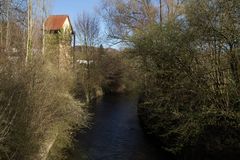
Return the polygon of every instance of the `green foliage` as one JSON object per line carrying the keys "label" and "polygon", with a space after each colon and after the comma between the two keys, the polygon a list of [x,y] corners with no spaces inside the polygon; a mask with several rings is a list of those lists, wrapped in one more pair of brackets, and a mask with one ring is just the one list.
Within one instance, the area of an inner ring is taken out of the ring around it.
{"label": "green foliage", "polygon": [[[198,14],[189,13],[190,18],[184,17],[162,24],[150,25],[143,31],[137,30],[131,38],[134,48],[131,53],[140,59],[141,67],[144,71],[143,82],[144,82],[143,93],[139,106],[139,112],[141,120],[149,133],[155,136],[161,141],[163,148],[175,154],[183,154],[192,160],[197,155],[207,156],[212,155],[221,157],[221,155],[240,154],[238,153],[240,141],[239,137],[240,127],[239,128],[240,119],[238,97],[239,97],[238,86],[236,75],[238,67],[232,68],[233,62],[238,62],[238,56],[228,59],[227,55],[232,56],[232,52],[229,47],[223,48],[229,45],[230,41],[224,42],[226,38],[219,34],[210,34],[214,32],[220,33],[214,27],[208,33],[208,24],[208,20]],[[199,6],[194,8],[189,7],[194,13],[200,10]],[[197,29],[191,26],[186,26],[187,23],[191,24],[194,22]],[[194,21],[199,18],[203,18],[204,21]],[[235,44],[238,39],[233,39]],[[207,11],[212,16],[216,16],[211,13]],[[224,33],[228,34],[225,28]],[[238,44],[233,46],[237,48]],[[227,10],[230,8],[223,8]]]}

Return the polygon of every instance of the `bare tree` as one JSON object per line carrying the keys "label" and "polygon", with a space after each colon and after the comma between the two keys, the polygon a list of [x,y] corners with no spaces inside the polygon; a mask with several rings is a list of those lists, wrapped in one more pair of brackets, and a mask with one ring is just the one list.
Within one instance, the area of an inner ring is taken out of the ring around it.
{"label": "bare tree", "polygon": [[100,29],[99,25],[99,21],[96,17],[88,15],[89,14],[83,13],[79,15],[78,14],[77,20],[75,23],[75,24],[77,31],[77,36],[81,44],[88,47],[92,47],[98,44],[99,40]]}
{"label": "bare tree", "polygon": [[10,12],[11,14],[10,9],[10,4],[11,6],[10,2],[11,4],[10,0],[7,0],[6,4],[7,12],[6,10],[7,14],[6,12],[7,16],[6,18],[7,20],[7,25],[6,32],[7,30],[6,35],[6,40],[5,49],[7,52],[9,48],[9,44],[10,32],[10,21],[11,17]]}
{"label": "bare tree", "polygon": [[106,22],[108,27],[108,37],[119,41],[115,43],[123,42],[125,43],[129,42],[129,39],[134,32],[138,30],[139,31],[143,31],[148,25],[153,24],[157,22],[157,9],[150,0],[133,0],[135,1],[127,0],[104,0],[101,8],[99,12]]}
{"label": "bare tree", "polygon": [[86,93],[86,98],[89,103],[91,95],[90,82],[91,74],[90,63],[93,62],[93,55],[95,51],[95,47],[99,45],[100,26],[98,18],[94,16],[89,15],[85,13],[81,13],[83,14],[78,15],[77,20],[75,23],[76,30],[76,34],[79,41],[82,46],[84,52],[86,56],[87,66],[87,74]]}
{"label": "bare tree", "polygon": [[27,64],[29,60],[30,60],[32,52],[32,25],[33,27],[32,20],[32,7],[33,3],[32,0],[28,0],[28,25],[27,29],[28,27],[27,32],[28,30],[27,37],[27,45],[26,58],[26,62]]}
{"label": "bare tree", "polygon": [[163,16],[162,9],[163,5],[162,0],[159,0],[159,21],[161,24],[163,20]]}

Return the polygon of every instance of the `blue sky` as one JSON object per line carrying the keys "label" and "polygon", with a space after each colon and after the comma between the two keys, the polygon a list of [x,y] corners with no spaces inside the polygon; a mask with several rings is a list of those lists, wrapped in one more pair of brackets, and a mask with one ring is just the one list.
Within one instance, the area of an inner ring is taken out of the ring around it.
{"label": "blue sky", "polygon": [[51,10],[51,14],[64,14],[69,15],[73,24],[76,19],[76,18],[79,13],[86,12],[92,14],[96,13],[95,12],[96,7],[100,5],[101,0],[53,0]]}
{"label": "blue sky", "polygon": [[[63,15],[69,15],[71,20],[71,23],[75,29],[74,24],[78,14],[85,12],[91,14],[96,15],[96,9],[101,5],[101,1],[103,0],[52,0],[51,6],[50,8],[51,14],[58,15],[56,14]],[[105,30],[104,32],[105,27],[104,22],[102,22],[100,21],[102,37],[103,42],[101,43],[105,46],[103,47],[110,47],[117,48],[118,50],[119,46],[118,45],[114,46],[112,46],[107,40],[106,42],[104,37]]]}
{"label": "blue sky", "polygon": [[[75,29],[74,25],[76,18],[77,20],[77,15],[83,12],[85,12],[93,15],[95,14],[96,16],[96,10],[99,5],[100,7],[101,0],[52,0],[50,11],[51,11],[50,14],[59,15],[69,15],[73,26]],[[104,30],[104,24],[105,23],[101,22],[101,28],[103,34]],[[104,42],[102,43],[106,46],[108,45],[106,44],[104,44]]]}
{"label": "blue sky", "polygon": [[79,13],[85,12],[89,13],[94,14],[95,10],[96,7],[100,5],[101,0],[53,0],[52,5],[52,14],[66,14],[70,16],[70,18],[74,20]]}

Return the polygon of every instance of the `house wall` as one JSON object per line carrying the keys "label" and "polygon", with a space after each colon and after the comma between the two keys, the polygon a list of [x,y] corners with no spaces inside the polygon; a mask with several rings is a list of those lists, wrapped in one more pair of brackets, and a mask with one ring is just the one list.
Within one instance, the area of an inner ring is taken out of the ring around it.
{"label": "house wall", "polygon": [[44,53],[44,55],[47,60],[48,61],[59,67],[60,64],[59,63],[60,50],[59,43],[59,37],[57,33],[46,33],[44,36],[45,40]]}
{"label": "house wall", "polygon": [[59,60],[60,68],[63,69],[69,69],[71,68],[72,60],[71,49],[71,45],[63,43],[61,43],[59,44],[60,50]]}
{"label": "house wall", "polygon": [[65,31],[71,29],[71,25],[69,19],[67,17],[63,25],[63,30]]}
{"label": "house wall", "polygon": [[69,18],[66,18],[63,24],[60,28],[63,28],[60,30],[50,30],[45,32],[45,53],[48,58],[52,63],[57,65],[59,69],[68,69],[73,66],[72,65],[73,58],[72,57],[72,50],[71,46],[72,38],[72,29],[71,24]]}

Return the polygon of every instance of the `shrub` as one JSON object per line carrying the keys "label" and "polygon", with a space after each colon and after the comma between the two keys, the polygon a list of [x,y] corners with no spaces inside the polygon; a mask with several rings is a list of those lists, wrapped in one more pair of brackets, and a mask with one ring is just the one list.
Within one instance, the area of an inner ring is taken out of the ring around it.
{"label": "shrub", "polygon": [[71,93],[73,89],[74,78],[71,72],[66,70],[61,70],[53,64],[45,60],[39,56],[36,56],[33,61],[26,66],[19,63],[6,63],[0,67],[4,68],[1,72],[1,94],[2,96],[1,103],[11,113],[12,120],[9,128],[9,132],[2,146],[9,148],[5,152],[4,156],[2,153],[0,157],[5,157],[5,155],[11,156],[15,159],[22,159],[26,160],[35,159],[65,159],[64,149],[70,146],[71,144],[72,133],[74,129],[82,127],[86,125],[87,115],[82,104],[72,97]]}

